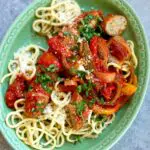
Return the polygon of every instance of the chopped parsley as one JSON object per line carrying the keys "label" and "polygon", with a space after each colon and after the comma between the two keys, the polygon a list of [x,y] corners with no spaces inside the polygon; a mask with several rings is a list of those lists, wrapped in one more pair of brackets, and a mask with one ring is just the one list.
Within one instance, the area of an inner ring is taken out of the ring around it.
{"label": "chopped parsley", "polygon": [[72,47],[71,46],[71,51],[79,51],[79,47],[80,46],[76,45]]}
{"label": "chopped parsley", "polygon": [[103,120],[105,118],[103,116],[99,116],[95,118],[95,121],[98,122]]}
{"label": "chopped parsley", "polygon": [[104,20],[100,17],[97,17],[98,22],[102,22]]}
{"label": "chopped parsley", "polygon": [[74,67],[71,67],[69,71],[70,73],[75,75],[77,71]]}
{"label": "chopped parsley", "polygon": [[41,83],[42,87],[46,92],[51,93],[52,91],[52,89],[47,86],[47,83]]}
{"label": "chopped parsley", "polygon": [[75,103],[77,115],[81,116],[84,110],[85,110],[85,106],[86,102],[84,101],[79,102],[77,103],[78,102]]}
{"label": "chopped parsley", "polygon": [[40,106],[38,107],[43,106],[46,104],[44,103],[36,103],[36,106]]}
{"label": "chopped parsley", "polygon": [[100,36],[101,34],[96,32],[95,29],[88,25],[85,25],[81,27],[80,26],[79,30],[81,37],[83,37],[88,41],[90,41],[93,36]]}
{"label": "chopped parsley", "polygon": [[36,110],[41,112],[42,114],[44,110],[43,105],[44,107],[45,103],[37,103],[39,102],[36,103],[37,109]]}
{"label": "chopped parsley", "polygon": [[44,109],[45,108],[38,108],[37,110],[41,112],[42,114],[44,110]]}
{"label": "chopped parsley", "polygon": [[101,116],[102,115],[98,116],[95,118],[96,117],[92,117],[92,121],[93,120],[96,122],[101,122],[103,127],[105,125],[103,124],[107,121],[107,117],[105,115]]}
{"label": "chopped parsley", "polygon": [[89,24],[90,21],[96,17],[92,15],[90,15],[86,16],[82,21],[81,19],[81,23],[84,24],[82,25]]}
{"label": "chopped parsley", "polygon": [[80,94],[83,90],[83,85],[79,85],[77,88],[77,90]]}
{"label": "chopped parsley", "polygon": [[37,73],[36,78],[35,82],[37,83],[40,83],[41,84],[43,89],[49,93],[53,92],[52,91],[49,87],[48,85],[49,83],[53,83],[53,81],[50,76],[49,76],[46,74],[38,74]]}
{"label": "chopped parsley", "polygon": [[57,77],[57,81],[63,81],[63,78],[61,77]]}
{"label": "chopped parsley", "polygon": [[[90,41],[90,39],[94,36],[101,36],[102,32],[103,32],[101,26],[99,24],[100,21],[101,23],[102,19],[101,17],[97,17],[92,15],[89,15],[87,16],[83,19],[81,20],[82,26],[81,25],[79,29],[80,35],[80,36],[84,38],[88,41]],[[96,28],[92,28],[94,27],[90,26],[90,22],[92,19],[96,19],[94,20],[97,21],[97,25]]]}
{"label": "chopped parsley", "polygon": [[81,143],[81,136],[80,135],[76,135],[75,137],[75,141],[74,144],[77,144],[78,142]]}
{"label": "chopped parsley", "polygon": [[94,105],[97,100],[97,99],[94,98],[90,100],[89,105],[91,107]]}
{"label": "chopped parsley", "polygon": [[71,62],[76,62],[77,60],[77,56],[72,56],[66,59],[68,60],[66,61]]}
{"label": "chopped parsley", "polygon": [[80,84],[77,88],[77,91],[80,93],[85,92],[86,96],[89,96],[89,93],[95,85],[96,84],[94,84],[90,81],[87,82],[89,83],[85,83],[81,85]]}
{"label": "chopped parsley", "polygon": [[32,91],[33,87],[31,85],[28,87],[28,91]]}
{"label": "chopped parsley", "polygon": [[54,72],[58,71],[58,68],[55,64],[51,64],[47,69],[46,67],[46,71],[50,72]]}
{"label": "chopped parsley", "polygon": [[35,112],[35,108],[32,108],[31,112]]}
{"label": "chopped parsley", "polygon": [[78,78],[79,77],[81,78],[84,79],[87,73],[84,71],[77,71]]}
{"label": "chopped parsley", "polygon": [[38,83],[50,83],[48,82],[52,83],[53,81],[51,78],[51,77],[46,74],[39,74],[39,72],[36,76],[36,78],[35,82]]}
{"label": "chopped parsley", "polygon": [[105,102],[105,101],[103,97],[102,96],[99,100],[100,104],[104,104]]}

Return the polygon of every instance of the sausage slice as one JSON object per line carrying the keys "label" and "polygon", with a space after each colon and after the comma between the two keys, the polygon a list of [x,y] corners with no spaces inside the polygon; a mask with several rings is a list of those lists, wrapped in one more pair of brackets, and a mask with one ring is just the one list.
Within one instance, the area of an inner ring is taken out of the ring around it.
{"label": "sausage slice", "polygon": [[126,28],[127,26],[127,20],[124,16],[118,15],[113,15],[111,14],[109,15],[105,17],[104,16],[104,21],[102,23],[102,27],[105,32],[110,36],[116,36],[121,35]]}

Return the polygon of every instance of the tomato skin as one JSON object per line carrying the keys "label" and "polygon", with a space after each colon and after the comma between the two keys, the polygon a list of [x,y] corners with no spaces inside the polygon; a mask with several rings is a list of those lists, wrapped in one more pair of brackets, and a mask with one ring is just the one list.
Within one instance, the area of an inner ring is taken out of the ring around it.
{"label": "tomato skin", "polygon": [[90,48],[94,57],[97,57],[98,49],[98,45],[97,45],[99,37],[95,36],[91,39],[90,44]]}
{"label": "tomato skin", "polygon": [[115,57],[115,58],[121,62],[125,61],[127,59],[131,56],[131,51],[127,43],[123,37],[119,36],[114,36],[116,37],[112,37],[108,42],[108,44],[109,50],[111,55]]}
{"label": "tomato skin", "polygon": [[14,108],[14,104],[16,100],[24,97],[24,91],[26,87],[25,84],[25,79],[21,76],[17,76],[17,77],[13,83],[11,84],[7,90],[5,97],[6,99],[6,103],[9,108]]}
{"label": "tomato skin", "polygon": [[90,48],[94,57],[101,59],[105,61],[108,61],[108,54],[109,50],[107,44],[105,39],[104,41],[104,39],[97,36],[95,36],[91,39],[90,44]]}
{"label": "tomato skin", "polygon": [[115,56],[118,60],[122,61],[124,58],[125,56],[126,58],[127,52],[126,54],[124,50],[119,44],[112,42],[110,46],[110,51],[112,56]]}
{"label": "tomato skin", "polygon": [[103,72],[107,70],[108,54],[109,50],[106,42],[104,39],[97,36],[95,36],[91,39],[90,43],[90,47],[93,57],[94,63],[93,61],[94,66],[97,71],[103,71]]}
{"label": "tomato skin", "polygon": [[46,67],[48,67],[52,64],[55,64],[59,69],[59,71],[62,67],[61,63],[59,61],[55,55],[53,53],[49,52],[44,52],[40,57],[38,61],[38,64],[42,65]]}
{"label": "tomato skin", "polygon": [[72,96],[72,101],[77,102],[79,102],[83,100],[82,96],[76,91],[75,90]]}
{"label": "tomato skin", "polygon": [[87,106],[85,110],[82,114],[84,119],[87,119],[89,115],[90,111],[90,110]]}
{"label": "tomato skin", "polygon": [[97,71],[107,72],[105,71],[107,71],[104,61],[100,59],[96,58],[95,57],[95,61],[93,63]]}
{"label": "tomato skin", "polygon": [[8,90],[6,93],[5,98],[6,96],[6,103],[9,108],[14,108],[14,104],[16,100],[16,96],[12,91]]}
{"label": "tomato skin", "polygon": [[64,38],[59,36],[55,36],[51,38],[50,38],[48,42],[49,47],[50,47],[49,51],[53,53],[59,57],[63,56],[68,57],[70,57],[72,55],[71,51],[68,51],[67,49],[67,45],[64,44],[63,41],[64,43]]}
{"label": "tomato skin", "polygon": [[111,84],[109,85],[108,85],[102,89],[104,90],[101,91],[101,93],[105,98],[106,100],[110,100],[112,98],[113,92],[116,88],[115,85]]}

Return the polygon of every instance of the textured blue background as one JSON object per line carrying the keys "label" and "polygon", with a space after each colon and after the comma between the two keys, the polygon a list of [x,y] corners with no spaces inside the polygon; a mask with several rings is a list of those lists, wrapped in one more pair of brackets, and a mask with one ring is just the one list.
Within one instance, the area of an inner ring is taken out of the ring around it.
{"label": "textured blue background", "polygon": [[[150,83],[148,88],[144,103],[136,119],[129,130],[127,132],[124,136],[112,149],[113,150],[150,150]],[[15,19],[32,1],[33,0],[0,0],[0,42],[9,27]],[[127,0],[132,6],[136,11],[138,16],[139,16],[145,28],[148,39],[150,39],[150,0]],[[1,135],[0,136],[0,150],[11,150],[11,149],[5,141]]]}

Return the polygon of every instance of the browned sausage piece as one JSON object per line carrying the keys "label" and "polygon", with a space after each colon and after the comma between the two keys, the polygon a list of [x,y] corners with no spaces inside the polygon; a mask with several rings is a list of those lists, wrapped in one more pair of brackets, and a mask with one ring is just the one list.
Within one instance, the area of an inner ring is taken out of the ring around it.
{"label": "browned sausage piece", "polygon": [[102,27],[105,32],[110,36],[116,36],[121,35],[126,28],[127,26],[127,20],[124,16],[118,15],[113,15],[111,14],[109,15],[105,17],[104,16],[104,21],[102,23]]}

